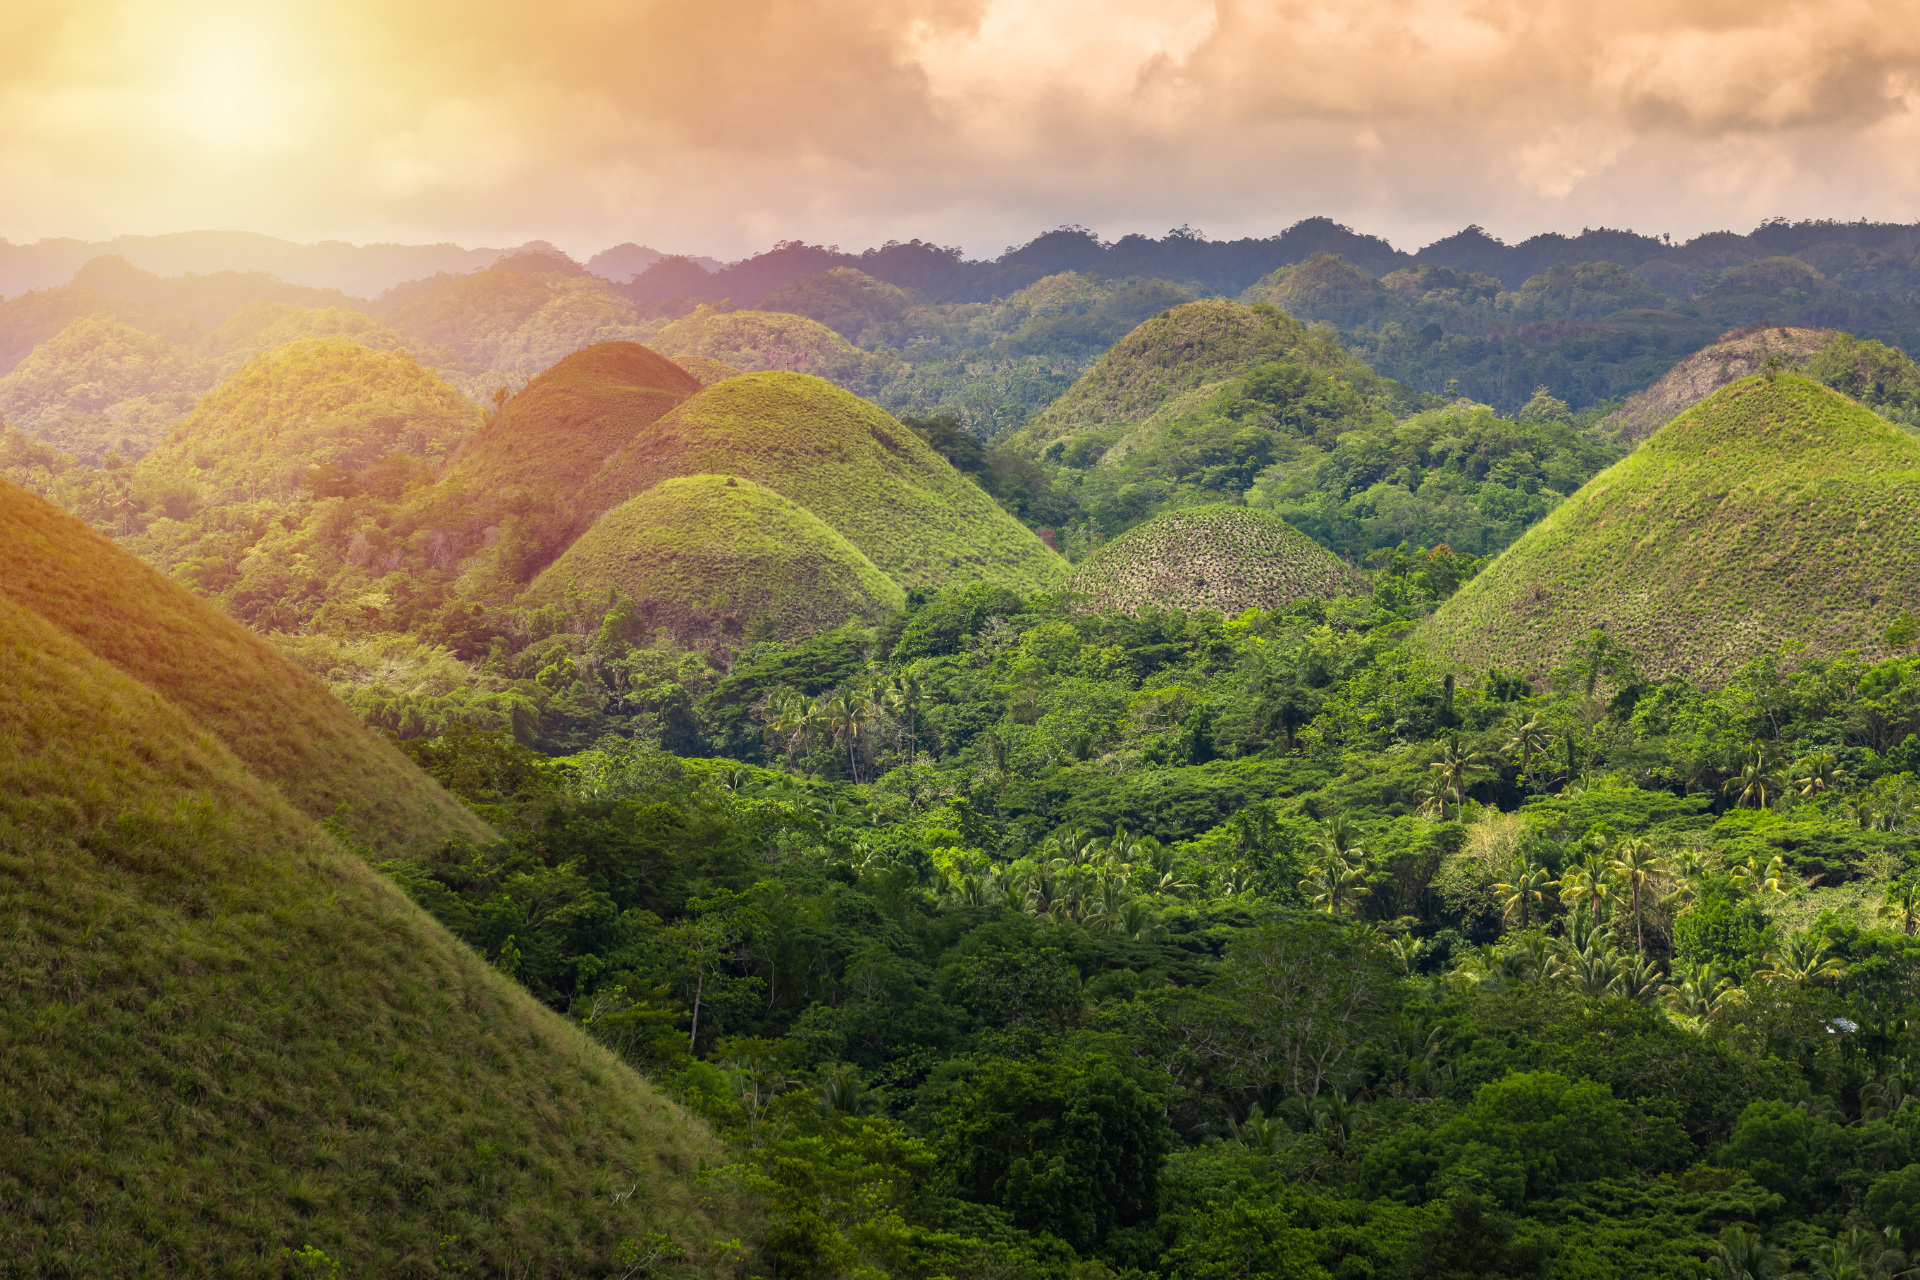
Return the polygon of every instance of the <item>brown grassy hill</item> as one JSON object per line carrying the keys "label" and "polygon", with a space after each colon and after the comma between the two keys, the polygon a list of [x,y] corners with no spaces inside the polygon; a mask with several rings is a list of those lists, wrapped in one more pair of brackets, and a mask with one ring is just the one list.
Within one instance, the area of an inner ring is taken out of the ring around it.
{"label": "brown grassy hill", "polygon": [[1063,588],[1085,594],[1090,608],[1136,614],[1146,609],[1192,610],[1211,609],[1233,617],[1249,609],[1271,610],[1296,600],[1365,593],[1368,581],[1276,515],[1232,504],[1215,504],[1169,511],[1102,546],[1074,568]]}
{"label": "brown grassy hill", "polygon": [[1777,357],[1789,365],[1799,365],[1828,346],[1839,335],[1831,329],[1756,328],[1726,334],[1709,346],[1684,359],[1656,383],[1637,394],[1598,425],[1597,432],[1625,446],[1635,444],[1721,388],[1759,372],[1768,359]]}
{"label": "brown grassy hill", "polygon": [[720,360],[705,356],[683,355],[675,358],[674,362],[694,376],[704,388],[729,377],[737,376],[744,371]]}
{"label": "brown grassy hill", "polygon": [[673,477],[728,474],[756,482],[799,504],[832,528],[903,588],[988,580],[1025,592],[1049,584],[1063,564],[1043,543],[919,438],[880,409],[818,377],[767,371],[730,378],[706,389],[646,430],[602,469],[591,490],[593,500],[606,509]]}
{"label": "brown grassy hill", "polygon": [[[81,642],[88,628],[60,627],[15,593],[23,541],[11,527],[0,541],[10,558],[0,599],[0,1067],[0,1272],[13,1276],[508,1275],[542,1277],[618,1274],[621,1244],[660,1231],[689,1252],[689,1274],[718,1276],[713,1241],[745,1234],[728,1197],[694,1185],[697,1167],[724,1157],[705,1129],[454,939],[394,887],[334,841],[173,701],[197,690],[176,684],[167,696]],[[244,700],[239,684],[211,665],[198,680]],[[91,560],[127,561],[110,547],[87,545]],[[72,600],[38,600],[64,621]],[[155,620],[165,624],[175,602],[159,599]]]}
{"label": "brown grassy hill", "polygon": [[489,837],[486,826],[357,719],[314,679],[281,657],[244,627],[43,500],[0,481],[0,597],[49,621],[93,654],[164,697],[307,815],[322,819],[344,807],[344,819],[360,840],[389,855],[436,848],[448,836]]}
{"label": "brown grassy hill", "polygon": [[1920,441],[1837,392],[1793,374],[1745,379],[1718,391],[1662,428],[1636,451],[1583,486],[1439,608],[1422,630],[1435,653],[1467,671],[1502,666],[1542,675],[1568,659],[1594,627],[1638,652],[1648,676],[1676,674],[1717,685],[1749,659],[1792,641],[1819,655],[1855,648],[1870,656],[1881,654],[1884,629],[1902,610],[1920,612]]}
{"label": "brown grassy hill", "polygon": [[540,603],[574,590],[601,600],[612,590],[635,601],[650,627],[664,627],[680,642],[706,638],[731,645],[814,636],[855,618],[875,622],[904,603],[904,593],[849,542],[805,508],[754,482],[730,476],[706,475],[665,480],[604,515],[540,575],[527,595]]}
{"label": "brown grassy hill", "polygon": [[569,500],[616,451],[702,387],[697,376],[644,346],[629,342],[600,343],[571,354],[535,378],[465,443],[452,460],[443,485],[492,494],[508,488],[538,493],[543,500]]}
{"label": "brown grassy hill", "polygon": [[1292,353],[1308,336],[1305,326],[1270,307],[1257,308],[1212,298],[1176,306],[1140,324],[1106,352],[1072,388],[1008,439],[1009,447],[1036,454],[1051,443],[1087,434],[1116,439],[1178,398]]}

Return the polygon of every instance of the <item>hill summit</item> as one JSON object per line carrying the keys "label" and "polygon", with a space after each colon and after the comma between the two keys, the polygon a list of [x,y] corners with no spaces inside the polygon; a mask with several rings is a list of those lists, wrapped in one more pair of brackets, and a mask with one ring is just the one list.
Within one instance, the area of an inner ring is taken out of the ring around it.
{"label": "hill summit", "polygon": [[1568,660],[1584,636],[1599,627],[1641,655],[1648,677],[1681,675],[1711,684],[1725,680],[1740,664],[1792,640],[1824,655],[1851,648],[1874,653],[1890,620],[1920,604],[1920,442],[1860,405],[1806,378],[1752,376],[1718,391],[1662,428],[1636,452],[1590,481],[1442,606],[1425,627],[1431,646],[1445,659],[1475,671],[1498,665],[1541,674]]}
{"label": "hill summit", "polygon": [[1085,594],[1092,608],[1137,614],[1147,608],[1187,610],[1212,609],[1232,617],[1249,609],[1270,610],[1302,598],[1328,598],[1365,591],[1366,580],[1278,516],[1230,503],[1171,510],[1099,548],[1074,569],[1064,589]]}

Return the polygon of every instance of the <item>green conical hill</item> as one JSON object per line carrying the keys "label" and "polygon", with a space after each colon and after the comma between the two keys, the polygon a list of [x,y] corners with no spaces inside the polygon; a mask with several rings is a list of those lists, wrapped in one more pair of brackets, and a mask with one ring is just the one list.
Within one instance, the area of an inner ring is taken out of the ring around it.
{"label": "green conical hill", "polygon": [[703,356],[743,371],[804,370],[865,395],[875,393],[897,361],[857,348],[827,325],[805,315],[759,310],[723,312],[710,304],[705,304],[662,329],[651,341],[653,347],[677,360]]}
{"label": "green conical hill", "polygon": [[710,638],[739,643],[812,636],[855,618],[874,621],[904,604],[904,593],[848,541],[800,505],[754,482],[716,474],[667,479],[607,513],[537,579],[528,597],[541,602],[572,590],[603,599],[610,589],[635,600],[651,625],[664,626],[678,639]]}
{"label": "green conical hill", "polygon": [[1117,438],[1177,399],[1207,389],[1263,363],[1288,357],[1309,335],[1304,326],[1270,307],[1255,308],[1219,298],[1178,305],[1140,324],[1105,353],[1066,393],[1009,438],[1009,445],[1036,454],[1051,443],[1089,435],[1105,439]]}
{"label": "green conical hill", "polygon": [[0,481],[0,597],[41,617],[96,657],[157,694],[311,818],[326,818],[339,810],[355,837],[390,857],[436,849],[448,836],[491,837],[485,826],[360,721],[319,684],[235,621],[40,498]]}
{"label": "green conical hill", "polygon": [[191,486],[204,504],[219,505],[290,497],[309,481],[312,467],[331,467],[349,477],[397,456],[437,467],[479,424],[482,416],[473,404],[403,352],[371,349],[343,337],[301,339],[258,356],[214,390],[141,463],[137,474],[145,484]]}
{"label": "green conical hill", "polygon": [[578,350],[536,377],[459,450],[443,485],[497,495],[508,488],[550,500],[570,501],[610,456],[628,444],[633,437],[701,388],[698,377],[636,342],[609,342]]}
{"label": "green conical hill", "polygon": [[1631,455],[1589,482],[1445,603],[1424,628],[1435,654],[1470,671],[1500,665],[1539,675],[1568,659],[1591,629],[1602,628],[1638,653],[1649,677],[1680,674],[1711,684],[1725,680],[1741,663],[1793,640],[1817,654],[1856,648],[1875,654],[1886,625],[1903,610],[1920,610],[1920,442],[1852,401],[1805,378],[1783,374],[1772,380],[1755,376],[1720,390],[1661,429]]}
{"label": "green conical hill", "polygon": [[[0,1270],[10,1275],[280,1277],[309,1269],[287,1255],[316,1249],[347,1275],[613,1275],[620,1243],[660,1230],[689,1250],[696,1271],[714,1275],[711,1241],[743,1234],[723,1195],[693,1185],[698,1165],[725,1157],[702,1127],[473,953],[293,806],[207,728],[205,715],[84,644],[59,607],[43,615],[13,591],[20,552],[11,529],[0,541],[12,558],[0,600],[0,1098]],[[235,699],[241,675],[202,674]],[[149,642],[168,648],[180,639],[160,627]],[[103,544],[93,559],[127,559]]]}
{"label": "green conical hill", "polygon": [[670,478],[698,475],[729,475],[752,480],[806,508],[904,588],[984,580],[1028,592],[1048,584],[1063,565],[1056,555],[914,434],[876,407],[819,378],[794,373],[764,372],[730,378],[704,390],[639,436],[604,468],[592,487],[595,500],[609,508]]}
{"label": "green conical hill", "polygon": [[1085,594],[1089,608],[1137,614],[1145,609],[1191,610],[1212,609],[1231,617],[1250,609],[1272,609],[1299,599],[1329,598],[1366,591],[1366,579],[1275,515],[1237,505],[1217,504],[1175,510],[1161,515],[1101,547],[1076,566],[1064,584],[1066,590]]}
{"label": "green conical hill", "polygon": [[742,370],[720,360],[705,356],[693,355],[684,355],[675,358],[674,362],[695,377],[703,387],[740,374]]}

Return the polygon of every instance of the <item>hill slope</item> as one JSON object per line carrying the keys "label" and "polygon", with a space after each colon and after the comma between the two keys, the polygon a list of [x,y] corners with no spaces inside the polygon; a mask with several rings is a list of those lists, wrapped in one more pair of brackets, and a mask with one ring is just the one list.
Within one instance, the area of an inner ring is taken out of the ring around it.
{"label": "hill slope", "polygon": [[155,692],[311,818],[325,818],[344,808],[343,819],[359,839],[390,856],[436,849],[447,836],[491,837],[485,826],[361,722],[310,676],[293,666],[241,625],[39,498],[0,481],[0,597],[49,621],[87,651]]}
{"label": "hill slope", "polygon": [[1899,612],[1920,605],[1920,443],[1849,399],[1803,378],[1785,375],[1745,379],[1719,391],[1663,428],[1630,456],[1589,482],[1439,609],[1424,632],[1436,653],[1469,670],[1500,664],[1539,674],[1566,660],[1590,628],[1601,627],[1638,652],[1650,677],[1681,674],[1714,684],[1738,665],[1787,641],[1804,641],[1815,653],[1880,649],[1880,633]]}
{"label": "hill slope", "polygon": [[662,1230],[690,1249],[698,1266],[721,1227],[691,1174],[721,1152],[704,1131],[630,1072],[452,938],[391,885],[338,845],[166,698],[7,592],[0,596],[0,923],[0,1246],[10,1275],[286,1275],[289,1250],[317,1248],[351,1274],[609,1274],[620,1241]]}
{"label": "hill slope", "polygon": [[1213,298],[1173,307],[1140,324],[1106,352],[1078,382],[1043,412],[1008,438],[1008,446],[1035,454],[1051,443],[1083,436],[1116,437],[1180,397],[1194,394],[1266,361],[1284,358],[1308,336],[1304,326],[1271,308],[1255,308]]}
{"label": "hill slope", "polygon": [[[343,337],[299,339],[259,356],[209,394],[141,464],[135,475],[151,485],[189,485],[203,503],[218,505],[290,497],[310,483],[309,471],[317,465],[335,469],[337,486],[396,456],[416,465],[438,466],[480,422],[479,409],[404,352],[375,350]],[[404,469],[392,478],[404,483]]]}
{"label": "hill slope", "polygon": [[1724,386],[1760,372],[1767,359],[1778,358],[1789,365],[1799,365],[1831,343],[1838,336],[1833,330],[1761,328],[1754,331],[1725,334],[1711,345],[1687,357],[1652,386],[1639,393],[1600,423],[1596,430],[1626,446],[1638,442]]}
{"label": "hill slope", "polygon": [[600,598],[612,589],[635,600],[650,626],[665,626],[678,641],[708,636],[740,643],[809,637],[857,617],[871,622],[904,604],[904,593],[843,537],[798,504],[754,482],[715,474],[665,480],[606,514],[537,579],[528,596],[538,602],[575,590]]}
{"label": "hill slope", "polygon": [[443,484],[493,495],[506,488],[528,491],[544,501],[570,501],[610,456],[631,442],[635,435],[702,388],[698,377],[646,347],[626,341],[596,344],[567,356],[532,380],[459,450]]}
{"label": "hill slope", "polygon": [[1231,617],[1252,608],[1269,610],[1302,598],[1328,598],[1365,591],[1367,580],[1275,515],[1228,503],[1175,510],[1161,515],[1101,547],[1074,568],[1063,588],[1087,594],[1091,607],[1135,614],[1149,607],[1183,610],[1212,609]]}
{"label": "hill slope", "polygon": [[669,478],[698,475],[731,475],[755,481],[808,509],[903,588],[987,579],[1026,592],[1047,584],[1062,566],[1057,556],[914,434],[878,408],[818,378],[793,373],[763,372],[727,379],[702,391],[634,440],[602,469],[593,486],[594,498],[608,508]]}

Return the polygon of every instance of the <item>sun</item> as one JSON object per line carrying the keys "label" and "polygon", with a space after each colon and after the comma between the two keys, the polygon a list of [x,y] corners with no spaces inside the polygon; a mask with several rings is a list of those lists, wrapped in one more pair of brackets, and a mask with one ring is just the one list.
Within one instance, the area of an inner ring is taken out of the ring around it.
{"label": "sun", "polygon": [[258,27],[234,27],[224,22],[203,24],[181,33],[164,92],[167,114],[178,131],[213,149],[248,150],[271,145],[285,135],[290,121],[292,103],[286,79],[286,60],[280,42]]}

